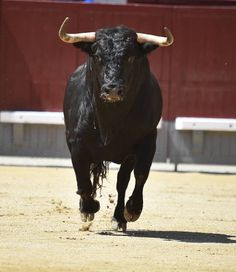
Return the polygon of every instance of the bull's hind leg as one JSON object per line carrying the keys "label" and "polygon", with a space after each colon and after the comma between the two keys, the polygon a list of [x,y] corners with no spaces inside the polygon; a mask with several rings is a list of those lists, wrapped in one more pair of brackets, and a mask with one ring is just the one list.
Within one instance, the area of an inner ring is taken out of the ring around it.
{"label": "bull's hind leg", "polygon": [[118,173],[117,181],[117,185],[118,199],[113,218],[113,226],[115,230],[117,230],[121,229],[122,231],[126,231],[126,227],[127,223],[126,219],[124,217],[124,209],[125,193],[130,179],[130,175],[134,167],[134,158],[132,157],[128,157],[121,165],[120,169]]}
{"label": "bull's hind leg", "polygon": [[125,219],[129,222],[137,220],[141,214],[143,207],[143,189],[146,181],[148,177],[153,158],[155,153],[156,145],[156,138],[157,134],[156,129],[144,139],[138,146],[136,152],[136,161],[134,169],[135,181],[136,179],[134,191],[131,196],[127,202],[124,211],[124,215]]}
{"label": "bull's hind leg", "polygon": [[88,153],[84,150],[78,145],[73,145],[71,148],[71,155],[73,167],[76,175],[77,185],[77,194],[81,195],[80,201],[79,210],[80,208],[81,218],[84,222],[93,220],[94,216],[94,212],[95,213],[99,210],[100,206],[98,201],[93,199],[95,198],[92,196],[93,190],[92,184],[90,180],[90,164],[88,156]]}

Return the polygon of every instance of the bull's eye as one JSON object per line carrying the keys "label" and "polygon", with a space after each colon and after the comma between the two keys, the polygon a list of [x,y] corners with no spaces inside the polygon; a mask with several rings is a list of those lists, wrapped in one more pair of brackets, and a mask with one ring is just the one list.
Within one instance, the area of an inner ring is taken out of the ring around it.
{"label": "bull's eye", "polygon": [[94,58],[96,62],[101,63],[102,61],[101,57],[97,55],[95,55]]}
{"label": "bull's eye", "polygon": [[133,63],[135,59],[135,57],[134,56],[130,56],[128,59],[129,64],[130,63]]}

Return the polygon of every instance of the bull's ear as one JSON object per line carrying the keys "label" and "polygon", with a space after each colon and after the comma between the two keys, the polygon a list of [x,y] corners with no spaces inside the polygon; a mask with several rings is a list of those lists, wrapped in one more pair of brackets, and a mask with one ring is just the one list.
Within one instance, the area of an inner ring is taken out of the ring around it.
{"label": "bull's ear", "polygon": [[91,42],[77,42],[72,44],[77,48],[79,48],[84,52],[90,55],[92,54],[92,48],[91,50],[93,43]]}
{"label": "bull's ear", "polygon": [[142,44],[141,45],[142,49],[145,54],[147,54],[151,52],[160,46],[157,45],[149,42],[147,42]]}

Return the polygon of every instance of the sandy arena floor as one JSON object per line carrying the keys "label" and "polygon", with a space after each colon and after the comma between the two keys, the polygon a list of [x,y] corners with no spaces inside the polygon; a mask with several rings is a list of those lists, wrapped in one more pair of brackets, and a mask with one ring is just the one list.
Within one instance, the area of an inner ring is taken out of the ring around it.
{"label": "sandy arena floor", "polygon": [[[236,271],[236,175],[220,175],[152,172],[146,185],[144,196],[144,209],[139,221],[128,224],[128,230],[126,234],[112,231],[111,221],[116,199],[115,183],[116,171],[110,171],[109,178],[106,182],[101,196],[97,197],[101,204],[101,208],[89,230],[81,232],[81,222],[78,210],[78,197],[75,193],[76,185],[73,169],[49,168],[0,167],[0,271],[19,271],[23,272],[48,271],[111,272],[176,271]],[[133,179],[127,196],[129,196],[133,183]]]}

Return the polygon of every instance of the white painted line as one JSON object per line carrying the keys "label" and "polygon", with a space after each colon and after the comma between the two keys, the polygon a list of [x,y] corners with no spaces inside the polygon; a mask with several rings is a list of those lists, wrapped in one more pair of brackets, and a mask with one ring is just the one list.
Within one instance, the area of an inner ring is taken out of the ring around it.
{"label": "white painted line", "polygon": [[70,159],[58,158],[54,158],[34,157],[24,157],[6,156],[0,156],[0,165],[11,166],[22,166],[49,167],[72,167],[72,164]]}
{"label": "white painted line", "polygon": [[[153,162],[151,168],[152,171],[162,171],[171,172],[175,170],[175,165],[172,163],[161,163]],[[116,169],[118,170],[120,166],[119,164],[111,163],[109,165],[110,170],[111,169]]]}
{"label": "white painted line", "polygon": [[[63,112],[58,112],[38,111],[0,111],[0,123],[8,123],[29,124],[37,124],[56,125],[64,125],[64,117]],[[157,129],[161,129],[162,125],[162,119],[161,119],[157,127]]]}
{"label": "white painted line", "polygon": [[157,128],[159,131],[162,127],[162,121],[163,123],[162,119],[163,118],[161,118],[157,126]]}
{"label": "white painted line", "polygon": [[175,129],[178,130],[190,130],[209,131],[236,131],[236,119],[215,118],[205,118],[185,117],[177,117],[175,121]]}
{"label": "white painted line", "polygon": [[0,122],[5,123],[10,123],[31,124],[46,124],[51,125],[49,124],[58,125],[64,125],[64,117],[62,112],[49,112],[29,111],[1,111],[0,114]]}
{"label": "white painted line", "polygon": [[[71,158],[50,158],[28,157],[20,157],[4,156],[0,156],[0,166],[20,166],[43,167],[68,167],[72,168]],[[229,174],[236,174],[236,165],[213,165],[191,164],[177,164],[177,172],[204,172],[208,173]],[[171,172],[175,171],[175,163],[159,163],[153,162],[151,169],[153,171],[162,171]],[[109,166],[110,169],[119,170],[120,165],[112,163]]]}
{"label": "white painted line", "polygon": [[226,174],[236,174],[236,166],[232,165],[211,165],[193,164],[178,164],[177,167],[177,171],[180,172],[204,172],[209,173]]}
{"label": "white painted line", "polygon": [[[72,167],[71,159],[69,158],[47,158],[41,157],[43,158],[37,157],[25,157],[5,156],[0,156],[0,165],[9,166],[27,166],[38,167],[36,166],[43,167]],[[174,164],[168,163],[153,163],[151,169],[151,170],[156,171],[174,171]],[[118,170],[120,166],[119,164],[111,163],[110,162],[109,168],[112,169],[116,169]]]}

